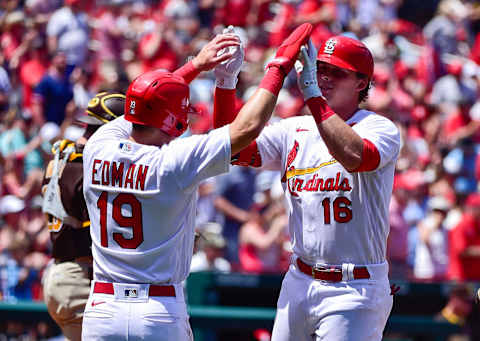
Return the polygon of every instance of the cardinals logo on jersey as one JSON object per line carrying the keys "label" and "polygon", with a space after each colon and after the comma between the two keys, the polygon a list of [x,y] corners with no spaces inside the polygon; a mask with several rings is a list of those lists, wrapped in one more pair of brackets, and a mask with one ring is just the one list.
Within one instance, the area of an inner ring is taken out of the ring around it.
{"label": "cardinals logo on jersey", "polygon": [[286,168],[288,169],[289,167],[293,162],[297,155],[299,148],[299,144],[296,140],[294,143],[294,145],[288,155],[287,158]]}
{"label": "cardinals logo on jersey", "polygon": [[283,182],[287,181],[286,180],[286,174],[289,169],[290,165],[292,164],[296,157],[299,149],[299,144],[295,139],[294,145],[288,154],[287,159],[285,170],[285,172],[281,180]]}

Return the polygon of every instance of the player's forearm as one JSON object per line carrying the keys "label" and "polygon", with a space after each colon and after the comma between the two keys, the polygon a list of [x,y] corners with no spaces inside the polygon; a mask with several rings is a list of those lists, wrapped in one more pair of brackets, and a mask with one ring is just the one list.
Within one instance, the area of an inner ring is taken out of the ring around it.
{"label": "player's forearm", "polygon": [[255,222],[248,222],[241,227],[241,231],[239,235],[239,242],[242,244],[249,244],[253,246],[259,250],[265,250],[271,247],[274,243],[278,237],[278,234],[272,231],[271,227],[268,232],[261,232],[262,229],[264,229]]}
{"label": "player's forearm", "polygon": [[43,99],[39,98],[41,96],[37,95],[34,95],[34,99],[32,105],[32,112],[33,120],[36,124],[40,126],[44,124],[45,123],[45,119],[43,107]]}
{"label": "player's forearm", "polygon": [[237,116],[230,126],[231,150],[233,156],[249,145],[260,133],[270,118],[276,103],[277,97],[271,92],[263,88],[259,88],[249,100],[242,108]]}
{"label": "player's forearm", "polygon": [[41,136],[37,135],[29,141],[29,142],[23,149],[24,156],[28,154],[39,147],[43,142],[43,138],[42,140]]}
{"label": "player's forearm", "polygon": [[231,218],[239,222],[244,223],[248,221],[249,217],[249,213],[246,211],[234,205],[223,197],[219,197],[215,199],[214,204],[215,208],[222,213],[230,218]]}
{"label": "player's forearm", "polygon": [[471,257],[480,258],[480,246],[470,246],[466,248],[461,254],[462,257]]}
{"label": "player's forearm", "polygon": [[261,251],[266,250],[272,246],[275,242],[278,237],[278,234],[274,234],[269,231],[269,232],[263,235],[258,235],[257,238],[252,238],[251,240],[251,244]]}
{"label": "player's forearm", "polygon": [[300,24],[305,22],[309,22],[313,25],[315,25],[319,23],[324,23],[328,24],[335,20],[335,10],[329,7],[330,8],[324,8],[316,11],[312,13],[306,14],[300,16],[296,16],[295,20],[296,24]]}
{"label": "player's forearm", "polygon": [[310,98],[307,103],[316,121],[318,130],[331,154],[334,158],[344,166],[347,170],[352,171],[358,168],[362,162],[362,155],[364,144],[363,139],[347,124],[326,105],[326,102],[317,98]]}
{"label": "player's forearm", "polygon": [[142,53],[144,57],[148,59],[153,57],[160,47],[162,43],[163,39],[163,35],[161,32],[157,32],[152,34],[151,39],[144,45]]}
{"label": "player's forearm", "polygon": [[262,239],[263,244],[259,248],[264,250],[269,248],[276,243],[283,230],[284,225],[278,225],[278,222],[272,222],[267,232]]}

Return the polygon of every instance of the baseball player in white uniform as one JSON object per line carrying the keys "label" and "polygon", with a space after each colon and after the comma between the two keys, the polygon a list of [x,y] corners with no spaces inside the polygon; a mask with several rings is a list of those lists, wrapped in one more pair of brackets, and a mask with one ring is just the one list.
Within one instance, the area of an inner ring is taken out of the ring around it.
{"label": "baseball player in white uniform", "polygon": [[[312,27],[307,23],[299,27],[277,51],[277,57],[271,64],[259,87],[231,124],[206,134],[177,139],[187,128],[190,110],[188,85],[183,78],[175,74],[157,70],[142,74],[131,83],[126,95],[125,115],[103,126],[91,137],[84,150],[84,192],[91,223],[92,250],[94,262],[94,279],[84,315],[82,338],[88,340],[191,340],[192,336],[181,284],[189,273],[193,247],[198,184],[205,179],[228,171],[232,154],[236,154],[256,138],[270,117],[285,75],[292,68],[301,46],[308,40]],[[243,56],[238,37],[227,33],[225,42],[212,46],[212,66],[228,59],[225,63],[216,66],[217,87],[235,85]],[[217,57],[218,52],[229,46],[239,46],[235,49]]]}
{"label": "baseball player in white uniform", "polygon": [[[358,107],[367,94],[374,67],[372,54],[360,41],[343,36],[337,36],[325,41],[318,54],[310,40],[307,48],[302,46],[302,62],[299,66],[299,85],[312,115],[289,118],[267,127],[253,143],[233,158],[235,164],[280,169],[283,175],[282,182],[285,191],[289,217],[289,229],[294,252],[291,265],[282,283],[272,337],[273,341],[299,340],[366,341],[380,340],[392,306],[386,258],[386,242],[389,231],[388,210],[392,190],[395,164],[399,153],[400,139],[396,126],[386,118]],[[223,121],[214,122],[215,126],[220,126],[229,120]]]}

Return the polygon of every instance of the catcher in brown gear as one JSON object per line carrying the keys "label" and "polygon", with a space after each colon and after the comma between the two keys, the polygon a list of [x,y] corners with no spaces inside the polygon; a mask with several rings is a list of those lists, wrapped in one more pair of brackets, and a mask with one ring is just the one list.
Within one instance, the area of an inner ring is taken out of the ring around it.
{"label": "catcher in brown gear", "polygon": [[103,92],[98,94],[89,101],[85,115],[78,120],[87,124],[84,134],[75,143],[66,139],[57,141],[52,149],[55,158],[48,164],[44,177],[42,191],[44,196],[43,210],[47,217],[47,225],[51,235],[53,260],[46,270],[43,279],[44,297],[49,313],[59,326],[67,340],[81,340],[81,332],[83,312],[89,295],[92,272],[91,238],[89,229],[90,223],[83,194],[83,177],[82,154],[83,148],[87,140],[101,125],[124,114],[125,95],[118,93]]}

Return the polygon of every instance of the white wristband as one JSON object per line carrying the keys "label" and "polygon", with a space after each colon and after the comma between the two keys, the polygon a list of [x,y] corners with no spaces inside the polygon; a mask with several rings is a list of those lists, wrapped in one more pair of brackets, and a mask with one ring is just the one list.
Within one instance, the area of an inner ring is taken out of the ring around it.
{"label": "white wristband", "polygon": [[233,77],[224,77],[216,78],[216,87],[224,89],[235,89],[238,81],[237,75]]}

